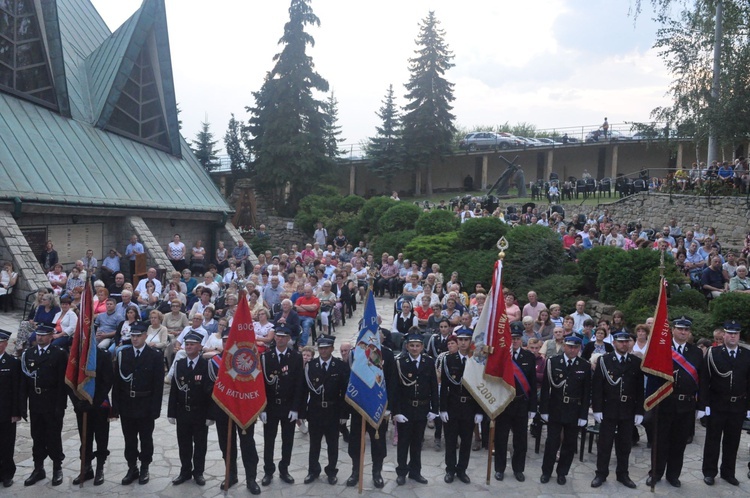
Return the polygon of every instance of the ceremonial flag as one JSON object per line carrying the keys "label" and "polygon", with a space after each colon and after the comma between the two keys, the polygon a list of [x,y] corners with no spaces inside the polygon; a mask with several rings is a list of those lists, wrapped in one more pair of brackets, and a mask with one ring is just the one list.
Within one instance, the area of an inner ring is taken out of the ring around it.
{"label": "ceremonial flag", "polygon": [[[496,302],[493,298],[495,290],[493,286],[488,295],[487,302],[477,322],[472,339],[473,343],[473,353],[465,368],[462,380],[463,384],[491,419],[496,418],[515,397],[515,385],[511,355],[507,355],[508,364],[502,366],[502,377],[486,375],[486,366],[489,361],[489,357],[487,353],[489,346],[489,342],[487,338],[489,328],[488,324],[492,313],[492,305]],[[509,339],[506,343],[510,348]],[[508,375],[510,380],[505,380]]]}
{"label": "ceremonial flag", "polygon": [[93,319],[93,299],[90,279],[87,279],[80,303],[80,314],[73,337],[67,364],[65,378],[66,383],[78,398],[92,403],[95,391],[97,354],[97,343],[91,336],[91,327]]}
{"label": "ceremonial flag", "polygon": [[255,421],[266,405],[266,398],[264,378],[257,348],[253,322],[245,292],[243,289],[240,294],[237,308],[223,353],[213,392],[213,399],[241,429],[245,430]]}
{"label": "ceremonial flag", "polygon": [[381,423],[388,404],[384,375],[379,328],[377,321],[377,313],[372,291],[370,290],[367,295],[364,313],[363,326],[358,335],[357,342],[351,353],[353,358],[349,382],[345,399],[372,427],[377,429]]}
{"label": "ceremonial flag", "polygon": [[641,369],[646,375],[646,385],[644,406],[645,410],[650,410],[657,406],[661,401],[672,393],[674,380],[673,373],[672,346],[672,338],[668,315],[667,298],[666,292],[668,284],[662,276],[660,284],[660,291],[655,314],[654,322],[647,346],[647,350],[642,362]]}
{"label": "ceremonial flag", "polygon": [[503,381],[510,386],[515,386],[513,366],[511,356],[511,342],[510,325],[506,311],[505,300],[502,289],[502,261],[497,260],[495,265],[492,288],[492,299],[488,299],[490,311],[486,343],[488,347],[487,360],[484,377],[495,377]]}

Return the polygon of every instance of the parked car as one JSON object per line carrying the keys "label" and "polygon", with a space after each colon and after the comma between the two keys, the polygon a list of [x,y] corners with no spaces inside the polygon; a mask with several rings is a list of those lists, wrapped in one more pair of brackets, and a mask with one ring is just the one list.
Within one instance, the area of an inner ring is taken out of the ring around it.
{"label": "parked car", "polygon": [[604,132],[601,128],[590,132],[586,135],[585,140],[586,143],[605,141],[624,141],[633,140],[633,137],[616,130],[609,130],[605,139]]}
{"label": "parked car", "polygon": [[537,141],[542,143],[543,146],[556,146],[563,145],[563,143],[552,139],[550,138],[542,137],[538,137],[540,138],[536,138]]}
{"label": "parked car", "polygon": [[517,138],[524,143],[521,144],[526,147],[536,147],[540,145],[542,145],[533,139],[526,137],[518,136]]}
{"label": "parked car", "polygon": [[507,149],[521,146],[520,141],[515,137],[506,137],[494,132],[474,132],[466,135],[459,143],[459,148],[470,151],[492,149]]}

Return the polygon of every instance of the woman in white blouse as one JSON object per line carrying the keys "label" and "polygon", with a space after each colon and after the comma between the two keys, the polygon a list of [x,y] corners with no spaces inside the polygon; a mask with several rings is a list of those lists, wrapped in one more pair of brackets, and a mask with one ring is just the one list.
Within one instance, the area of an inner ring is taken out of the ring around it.
{"label": "woman in white blouse", "polygon": [[68,297],[65,297],[60,300],[61,311],[58,312],[53,319],[55,330],[52,345],[62,348],[66,348],[70,345],[72,336],[76,328],[78,317],[71,307],[72,300]]}
{"label": "woman in white blouse", "polygon": [[261,353],[270,348],[275,335],[274,324],[269,321],[268,311],[265,309],[260,309],[257,313],[257,320],[253,322],[256,338],[256,343],[258,348],[258,352]]}

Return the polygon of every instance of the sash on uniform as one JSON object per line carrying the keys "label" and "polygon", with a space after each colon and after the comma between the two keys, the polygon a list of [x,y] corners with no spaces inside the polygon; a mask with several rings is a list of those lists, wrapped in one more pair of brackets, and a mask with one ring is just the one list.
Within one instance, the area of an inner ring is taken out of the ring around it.
{"label": "sash on uniform", "polygon": [[522,370],[520,368],[518,364],[514,361],[512,362],[514,375],[516,381],[521,387],[526,397],[530,399],[530,385]]}
{"label": "sash on uniform", "polygon": [[676,363],[691,376],[697,386],[699,383],[699,378],[698,373],[695,367],[680,353],[673,349],[672,352],[672,360]]}

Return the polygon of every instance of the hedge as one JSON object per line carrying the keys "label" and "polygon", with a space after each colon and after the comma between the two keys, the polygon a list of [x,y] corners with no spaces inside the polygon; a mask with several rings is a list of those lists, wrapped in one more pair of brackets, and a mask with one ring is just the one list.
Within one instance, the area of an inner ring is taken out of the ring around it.
{"label": "hedge", "polygon": [[415,205],[410,203],[400,202],[393,206],[383,213],[378,222],[378,230],[380,234],[388,234],[399,231],[414,229],[416,222],[422,213],[422,209]]}
{"label": "hedge", "polygon": [[452,232],[458,229],[459,225],[459,221],[456,217],[453,212],[446,210],[438,210],[436,209],[431,211],[422,213],[416,223],[415,228],[418,235],[436,235],[440,233]]}

